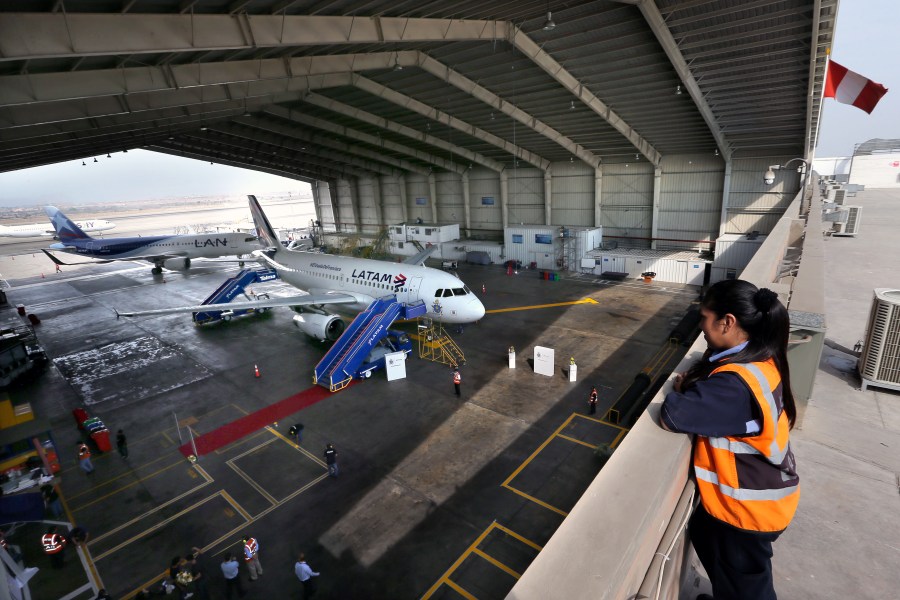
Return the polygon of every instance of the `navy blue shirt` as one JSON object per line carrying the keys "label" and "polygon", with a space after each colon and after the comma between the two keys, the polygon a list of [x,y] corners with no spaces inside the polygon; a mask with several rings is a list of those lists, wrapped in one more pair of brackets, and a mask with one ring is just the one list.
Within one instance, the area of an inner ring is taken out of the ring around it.
{"label": "navy blue shirt", "polygon": [[[738,375],[732,372],[720,372],[712,375],[705,380],[698,381],[682,392],[673,391],[667,394],[661,409],[661,419],[668,429],[675,432],[695,434],[707,437],[744,436],[757,434],[761,429],[762,419],[757,402],[750,389]],[[707,359],[711,362],[715,362],[729,355],[737,353],[745,347],[745,343],[728,350],[714,354]]]}

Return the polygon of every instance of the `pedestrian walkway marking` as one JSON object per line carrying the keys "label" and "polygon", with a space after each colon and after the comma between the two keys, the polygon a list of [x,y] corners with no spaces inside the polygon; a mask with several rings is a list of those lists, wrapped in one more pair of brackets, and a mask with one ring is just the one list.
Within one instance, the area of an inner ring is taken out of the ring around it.
{"label": "pedestrian walkway marking", "polygon": [[517,311],[542,309],[555,307],[568,306],[583,304],[599,304],[599,302],[592,298],[584,298],[580,300],[565,302],[526,306],[495,309],[487,310],[486,313],[492,314]]}
{"label": "pedestrian walkway marking", "polygon": [[479,548],[482,543],[492,531],[497,530],[539,552],[542,550],[542,546],[493,521],[459,557],[437,581],[426,591],[420,600],[428,600],[442,585],[446,585],[462,596],[471,600],[478,599],[450,578],[469,556],[473,554],[483,559],[516,579],[520,578],[521,574]]}
{"label": "pedestrian walkway marking", "polygon": [[274,437],[226,461],[226,464],[238,474],[242,478],[268,500],[271,505],[277,505],[278,501],[233,462],[264,447],[278,440]]}
{"label": "pedestrian walkway marking", "polygon": [[91,539],[88,545],[92,545],[137,522],[151,515],[180,500],[190,494],[210,484],[214,481],[210,475],[197,464],[191,465],[195,471],[199,473],[204,480],[204,482],[169,500],[140,515],[105,533]]}
{"label": "pedestrian walkway marking", "polygon": [[553,439],[558,437],[593,449],[598,446],[561,433],[564,429],[568,427],[574,419],[579,418],[619,430],[615,438],[610,444],[610,448],[615,448],[623,437],[626,432],[624,428],[605,421],[577,413],[572,413],[533,453],[514,470],[501,486],[528,500],[533,502],[564,517],[568,516],[568,512],[553,506],[511,485],[512,481],[550,444]]}

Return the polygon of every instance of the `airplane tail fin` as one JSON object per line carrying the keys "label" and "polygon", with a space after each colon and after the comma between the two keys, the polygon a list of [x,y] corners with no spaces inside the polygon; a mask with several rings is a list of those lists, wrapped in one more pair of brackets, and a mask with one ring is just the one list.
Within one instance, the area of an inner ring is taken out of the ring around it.
{"label": "airplane tail fin", "polygon": [[88,235],[73,222],[54,206],[47,206],[43,209],[49,218],[59,240],[63,243],[71,242],[77,240],[87,240],[94,239]]}
{"label": "airplane tail fin", "polygon": [[254,195],[248,195],[249,205],[251,213],[256,229],[257,236],[264,242],[266,246],[281,249],[282,247],[274,230],[264,213],[258,201]]}

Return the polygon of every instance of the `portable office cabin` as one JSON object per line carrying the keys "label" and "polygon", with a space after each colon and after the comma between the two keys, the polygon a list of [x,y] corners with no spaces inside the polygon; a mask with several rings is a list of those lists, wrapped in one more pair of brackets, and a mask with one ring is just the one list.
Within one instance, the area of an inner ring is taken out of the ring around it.
{"label": "portable office cabin", "polygon": [[586,253],[602,244],[602,227],[592,228],[563,226],[521,225],[507,227],[504,232],[505,260],[516,260],[524,264],[534,263],[538,269],[563,269],[576,271]]}
{"label": "portable office cabin", "polygon": [[596,250],[589,252],[582,262],[584,271],[590,258],[594,258],[594,268],[589,270],[597,276],[605,272],[616,273],[626,273],[628,279],[640,279],[644,272],[654,272],[654,281],[701,286],[705,283],[707,267],[712,262],[701,258],[697,252],[642,249],[616,249],[612,250]]}
{"label": "portable office cabin", "polygon": [[415,241],[434,244],[458,240],[460,236],[459,224],[449,224],[441,225],[426,223],[403,223],[389,226],[388,231],[388,236],[391,241],[402,242]]}
{"label": "portable office cabin", "polygon": [[716,239],[715,251],[710,278],[710,283],[715,283],[722,280],[739,278],[741,273],[766,239],[766,235],[740,234],[725,234]]}

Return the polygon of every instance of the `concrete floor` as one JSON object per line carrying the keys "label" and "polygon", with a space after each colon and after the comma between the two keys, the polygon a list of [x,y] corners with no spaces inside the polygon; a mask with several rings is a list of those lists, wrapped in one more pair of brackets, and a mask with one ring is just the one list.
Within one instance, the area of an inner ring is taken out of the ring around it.
{"label": "concrete floor", "polygon": [[[234,270],[222,265],[192,267],[188,272],[152,277],[148,266],[126,263],[72,270],[59,274],[21,273],[8,282],[9,307],[0,309],[0,320],[16,320],[14,306],[20,302],[43,320],[37,332],[54,365],[36,381],[9,391],[14,400],[29,399],[41,415],[50,419],[64,466],[61,479],[65,503],[75,522],[91,531],[90,554],[106,588],[119,599],[159,580],[173,557],[202,546],[213,599],[225,596],[219,563],[227,552],[239,552],[239,536],[246,531],[259,539],[264,576],[251,584],[241,572],[252,599],[300,595],[292,566],[301,550],[319,572],[319,598],[458,598],[457,587],[478,598],[503,598],[600,469],[593,446],[620,441],[624,431],[601,418],[642,368],[658,360],[672,330],[696,296],[696,291],[662,283],[604,283],[593,277],[570,276],[555,282],[540,280],[533,270],[509,276],[498,266],[461,266],[459,276],[481,297],[490,314],[455,338],[466,354],[461,400],[455,399],[449,368],[414,357],[407,361],[407,379],[388,383],[381,373],[204,457],[192,466],[177,449],[180,435],[203,434],[310,387],[313,368],[326,349],[295,330],[288,309],[198,329],[185,315],[116,320],[114,310],[183,305],[201,300]],[[95,456],[96,473],[88,478],[75,466],[74,447],[80,436],[70,412],[79,405],[129,436],[130,457],[126,461],[113,452]],[[555,377],[534,375],[530,362],[535,344],[556,349]],[[341,475],[327,479],[321,458],[328,441],[338,448]],[[288,426],[299,420],[306,425],[301,449],[286,440]],[[585,414],[591,384],[601,392],[596,419]],[[579,379],[570,384],[564,370],[571,355],[577,360]],[[507,368],[507,347],[518,349],[516,369]],[[33,579],[35,589],[49,570]]]}

